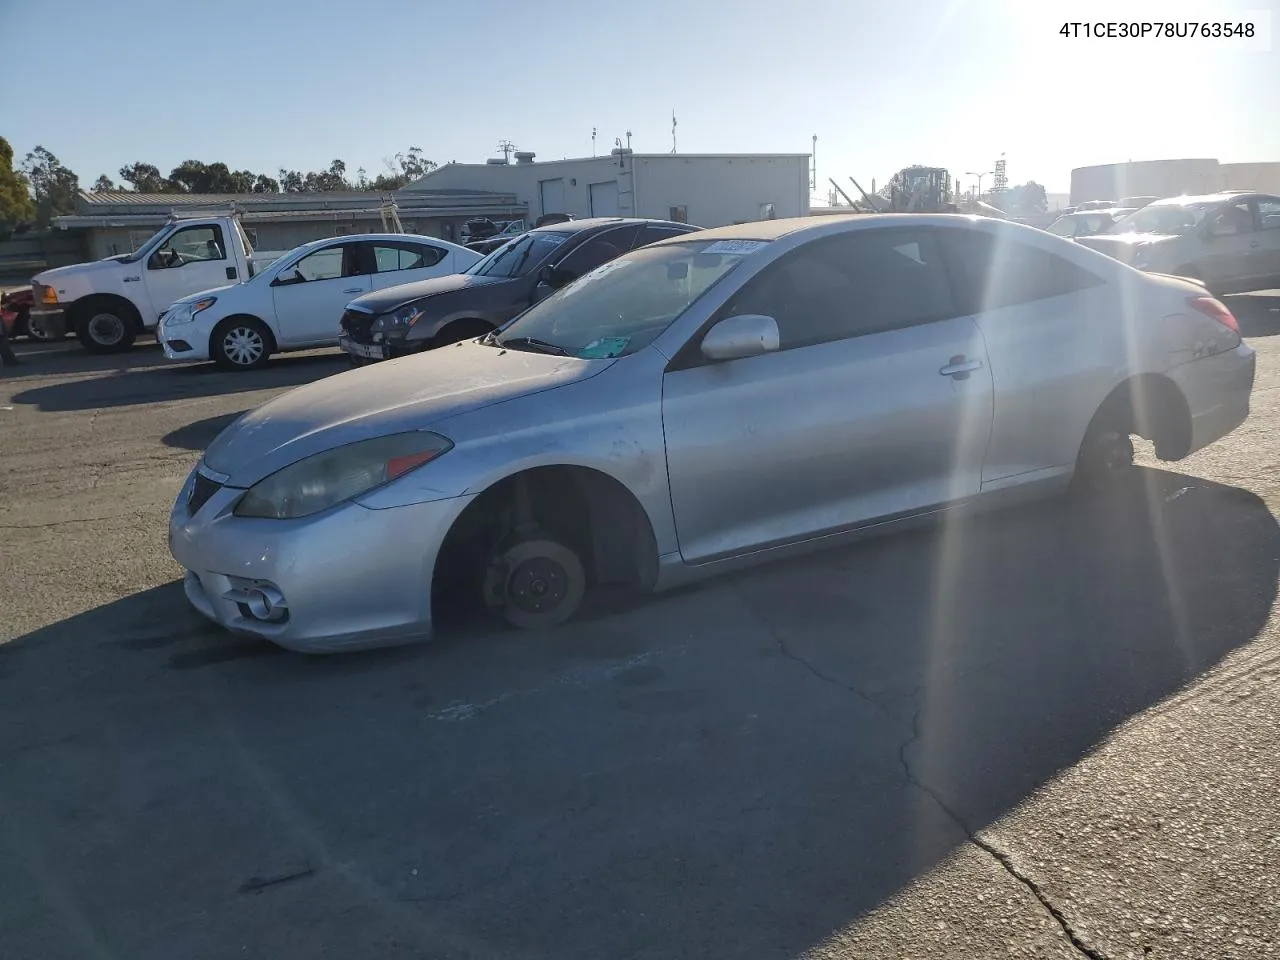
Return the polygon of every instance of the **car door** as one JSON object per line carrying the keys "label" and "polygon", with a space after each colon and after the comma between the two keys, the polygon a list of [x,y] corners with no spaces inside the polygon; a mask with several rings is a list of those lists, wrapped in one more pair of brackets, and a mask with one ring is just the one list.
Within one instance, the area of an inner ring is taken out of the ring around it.
{"label": "car door", "polygon": [[1253,247],[1255,260],[1251,276],[1264,281],[1280,283],[1280,198],[1269,196],[1260,196],[1256,200],[1257,230],[1252,242],[1257,245]]}
{"label": "car door", "polygon": [[1062,256],[1009,235],[954,228],[938,228],[936,234],[954,279],[959,310],[975,318],[986,345],[994,391],[993,426],[983,472],[984,484],[995,484],[1074,463],[1083,431],[1113,381],[1115,366],[1123,360],[1115,355],[1116,331],[1124,329],[1123,305],[1113,300],[1103,279]]}
{"label": "car door", "polygon": [[1201,252],[1195,264],[1202,279],[1211,284],[1237,281],[1253,275],[1258,241],[1253,212],[1249,199],[1241,199],[1223,205],[1209,214],[1200,228]]}
{"label": "car door", "polygon": [[365,242],[373,258],[372,288],[376,290],[454,273],[452,262],[453,254],[444,247],[418,241],[400,240],[380,240]]}
{"label": "car door", "polygon": [[[634,248],[638,231],[637,224],[628,224],[620,227],[601,231],[590,236],[553,264],[552,269],[558,278],[554,282],[558,286],[565,285]],[[534,291],[535,301],[551,294],[556,287],[540,281]]]}
{"label": "car door", "polygon": [[363,262],[358,240],[332,243],[310,252],[294,263],[284,267],[272,282],[277,334],[282,346],[336,343],[339,332],[341,316],[348,302],[371,290],[371,277]]}
{"label": "car door", "polygon": [[154,312],[153,317],[158,317],[176,300],[187,295],[227,284],[239,279],[234,260],[229,258],[226,238],[221,225],[204,223],[178,229],[147,258],[143,273],[147,297]]}
{"label": "car door", "polygon": [[[790,252],[748,281],[673,360],[664,376],[662,406],[672,504],[681,553],[686,562],[695,563],[923,511],[978,494],[992,414],[992,387],[983,344],[973,319],[959,314],[934,237],[921,228],[861,229],[813,240]],[[766,314],[777,321],[781,343],[777,352],[719,362],[705,361],[697,347],[703,332],[720,319],[742,314]]]}

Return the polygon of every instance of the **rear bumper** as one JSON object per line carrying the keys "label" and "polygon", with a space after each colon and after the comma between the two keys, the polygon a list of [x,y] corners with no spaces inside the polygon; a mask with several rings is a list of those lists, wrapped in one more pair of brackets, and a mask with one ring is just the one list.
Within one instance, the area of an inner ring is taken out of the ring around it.
{"label": "rear bumper", "polygon": [[1256,371],[1256,353],[1242,341],[1235,349],[1191,361],[1169,371],[1168,375],[1179,387],[1187,401],[1191,419],[1191,443],[1188,455],[1227,435],[1247,419],[1250,411],[1250,398]]}

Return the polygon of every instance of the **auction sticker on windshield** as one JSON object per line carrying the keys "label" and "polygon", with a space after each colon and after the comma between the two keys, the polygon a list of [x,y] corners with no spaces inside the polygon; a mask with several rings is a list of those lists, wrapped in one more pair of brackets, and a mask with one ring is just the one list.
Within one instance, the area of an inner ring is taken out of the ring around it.
{"label": "auction sticker on windshield", "polygon": [[724,240],[711,243],[700,252],[704,254],[733,254],[746,255],[766,246],[769,241],[748,240]]}

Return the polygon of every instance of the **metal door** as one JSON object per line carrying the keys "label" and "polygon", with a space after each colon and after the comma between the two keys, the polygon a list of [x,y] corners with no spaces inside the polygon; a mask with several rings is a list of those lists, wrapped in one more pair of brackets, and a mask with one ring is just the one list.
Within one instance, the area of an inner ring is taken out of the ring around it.
{"label": "metal door", "polygon": [[294,265],[285,268],[273,283],[273,295],[277,325],[277,335],[281,346],[291,345],[332,343],[337,341],[342,313],[348,302],[371,290],[371,275],[361,272],[359,243],[344,243],[326,247],[308,254]]}
{"label": "metal door", "polygon": [[619,216],[618,193],[618,187],[616,179],[604,182],[589,184],[590,210],[591,216],[597,217]]}
{"label": "metal door", "polygon": [[149,324],[179,298],[247,278],[241,277],[227,246],[228,239],[220,225],[205,223],[182,228],[174,232],[147,260],[142,275],[145,279],[146,293],[153,311],[151,318],[143,318]]}
{"label": "metal door", "polygon": [[955,319],[667,373],[664,378],[663,413],[672,501],[680,549],[685,561],[695,563],[911,513],[978,494],[991,421],[992,387],[980,337],[971,318]]}
{"label": "metal door", "polygon": [[567,212],[565,208],[565,191],[563,178],[539,181],[539,186],[542,215]]}

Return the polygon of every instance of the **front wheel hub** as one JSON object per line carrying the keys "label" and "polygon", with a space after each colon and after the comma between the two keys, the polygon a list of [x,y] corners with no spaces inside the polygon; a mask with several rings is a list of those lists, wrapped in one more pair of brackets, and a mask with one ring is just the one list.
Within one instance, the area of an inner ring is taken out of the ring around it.
{"label": "front wheel hub", "polygon": [[485,599],[488,606],[514,625],[529,628],[552,626],[566,621],[577,611],[585,594],[586,578],[584,569],[576,553],[562,544],[549,540],[527,540],[508,548],[491,560],[486,573]]}

